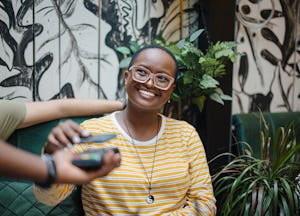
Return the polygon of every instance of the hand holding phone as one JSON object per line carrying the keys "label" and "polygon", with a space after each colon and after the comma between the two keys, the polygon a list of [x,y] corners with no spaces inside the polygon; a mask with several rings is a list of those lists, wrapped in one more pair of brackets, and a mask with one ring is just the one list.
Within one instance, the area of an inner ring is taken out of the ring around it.
{"label": "hand holding phone", "polygon": [[100,169],[104,164],[103,158],[106,153],[111,150],[115,152],[115,153],[119,153],[119,149],[115,147],[116,148],[101,148],[91,149],[83,152],[77,153],[75,153],[73,157],[72,164],[78,167],[83,169],[88,170]]}

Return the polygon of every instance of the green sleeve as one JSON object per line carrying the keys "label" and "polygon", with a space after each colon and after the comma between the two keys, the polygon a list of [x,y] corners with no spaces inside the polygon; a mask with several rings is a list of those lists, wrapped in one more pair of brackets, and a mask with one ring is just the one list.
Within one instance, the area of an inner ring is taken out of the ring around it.
{"label": "green sleeve", "polygon": [[24,120],[26,115],[26,108],[24,103],[20,102],[13,101],[7,100],[0,100],[0,139],[7,140],[9,137],[18,127]]}

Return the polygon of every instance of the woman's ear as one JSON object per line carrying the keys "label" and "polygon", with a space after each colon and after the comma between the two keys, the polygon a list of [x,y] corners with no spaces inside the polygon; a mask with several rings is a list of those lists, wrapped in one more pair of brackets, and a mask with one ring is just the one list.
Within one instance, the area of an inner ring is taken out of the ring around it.
{"label": "woman's ear", "polygon": [[127,69],[124,73],[125,85],[127,84],[127,80],[129,75],[129,71]]}

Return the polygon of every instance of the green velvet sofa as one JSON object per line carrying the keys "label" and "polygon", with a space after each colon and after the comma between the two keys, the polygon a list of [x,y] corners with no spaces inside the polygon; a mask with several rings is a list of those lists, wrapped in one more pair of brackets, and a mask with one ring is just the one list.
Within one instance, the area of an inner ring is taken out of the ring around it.
{"label": "green velvet sofa", "polygon": [[[84,215],[80,195],[80,186],[78,186],[68,198],[61,203],[55,206],[48,206],[41,203],[36,200],[33,194],[33,183],[29,181],[20,180],[4,178],[0,178],[0,216],[40,216],[44,215],[55,216],[75,216]],[[65,121],[67,119],[60,119],[43,123],[26,128],[16,130],[9,139],[8,142],[17,147],[36,154],[40,156],[41,150],[50,131],[61,121]],[[82,117],[70,118],[78,123],[93,117],[89,117]]]}
{"label": "green velvet sofa", "polygon": [[[236,114],[232,116],[233,135],[232,142],[232,149],[233,153],[237,153],[238,151],[242,149],[243,145],[237,144],[241,142],[245,142],[252,146],[254,156],[259,157],[260,155],[260,139],[259,135],[260,125],[260,113],[256,112],[252,113],[240,114]],[[299,143],[300,141],[300,112],[279,112],[273,113],[267,112],[263,112],[264,119],[265,119],[269,126],[271,139],[273,138],[277,128],[283,127],[292,122],[294,123],[297,137],[296,138]]]}

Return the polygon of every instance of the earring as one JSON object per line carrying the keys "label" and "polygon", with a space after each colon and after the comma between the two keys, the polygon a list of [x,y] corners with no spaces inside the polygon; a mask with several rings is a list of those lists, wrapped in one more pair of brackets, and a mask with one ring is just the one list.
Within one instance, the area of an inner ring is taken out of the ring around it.
{"label": "earring", "polygon": [[170,102],[170,98],[168,101],[168,105]]}

